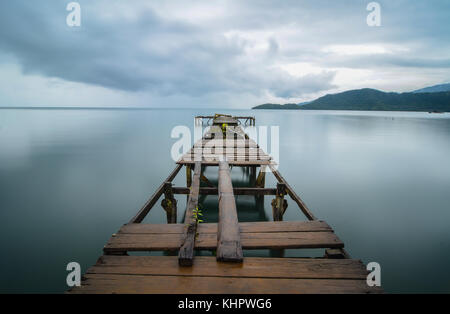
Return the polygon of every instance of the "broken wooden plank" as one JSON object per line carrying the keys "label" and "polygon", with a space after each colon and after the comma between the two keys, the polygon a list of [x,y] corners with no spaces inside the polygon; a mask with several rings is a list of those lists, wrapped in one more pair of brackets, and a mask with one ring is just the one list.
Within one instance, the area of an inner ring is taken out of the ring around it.
{"label": "broken wooden plank", "polygon": [[[283,249],[326,248],[342,248],[345,244],[332,232],[240,232],[241,245],[243,249]],[[157,251],[176,250],[183,244],[184,234],[175,233],[159,234],[126,234],[118,233],[110,239],[104,248],[104,253],[135,251]],[[202,233],[201,231],[195,239],[195,249],[200,250],[217,250],[217,233]]]}
{"label": "broken wooden plank", "polygon": [[[255,188],[243,187],[241,188],[233,188],[234,195],[276,195],[276,189],[272,188]],[[203,187],[205,188],[200,188],[199,193],[201,195],[218,195],[218,188],[214,187]],[[174,194],[184,194],[188,195],[190,192],[190,188],[180,187],[173,187],[172,190]]]}
{"label": "broken wooden plank", "polygon": [[[293,221],[271,222],[245,222],[239,223],[239,226],[241,233],[260,233],[283,232],[333,232],[332,228],[324,221],[317,220],[315,221]],[[121,227],[117,234],[183,234],[185,225],[183,224],[128,224]],[[211,233],[216,234],[218,229],[217,223],[203,223],[198,225],[197,230],[199,234]]]}
{"label": "broken wooden plank", "polygon": [[219,182],[218,186],[219,192],[219,218],[217,238],[217,261],[235,262],[239,263],[243,261],[243,255],[240,237],[240,233],[237,214],[235,196],[234,198],[231,176],[228,163],[225,161],[221,161],[219,165]]}
{"label": "broken wooden plank", "polygon": [[197,276],[231,277],[246,278],[279,278],[302,279],[366,279],[368,272],[360,260],[343,259],[339,260],[325,259],[297,258],[278,258],[252,257],[246,258],[245,263],[240,264],[216,262],[214,257],[197,256],[195,262],[192,268],[180,268],[176,257],[170,256],[101,256],[95,265],[87,270],[87,274],[112,274],[186,276],[188,277]]}
{"label": "broken wooden plank", "polygon": [[191,266],[193,263],[194,249],[197,232],[197,226],[198,224],[197,217],[194,217],[194,212],[198,210],[198,200],[200,183],[201,167],[201,163],[197,162],[195,165],[194,176],[192,182],[191,191],[187,205],[185,217],[185,223],[186,225],[181,244],[178,257],[180,266]]}
{"label": "broken wooden plank", "polygon": [[[238,160],[236,161],[232,160],[228,160],[228,164],[231,166],[253,166],[270,165],[272,162],[268,160],[254,160],[246,161]],[[219,158],[215,159],[217,160],[211,161],[202,160],[202,165],[207,166],[218,166],[219,164]],[[195,164],[195,160],[185,160],[181,159],[176,163],[184,165],[191,165]]]}
{"label": "broken wooden plank", "polygon": [[197,276],[193,277],[173,276],[119,275],[114,274],[86,274],[81,286],[72,290],[71,293],[127,294],[143,293],[146,294],[320,294],[352,294],[382,293],[381,289],[377,287],[369,287],[365,280],[331,279],[301,279],[259,278],[209,277]]}

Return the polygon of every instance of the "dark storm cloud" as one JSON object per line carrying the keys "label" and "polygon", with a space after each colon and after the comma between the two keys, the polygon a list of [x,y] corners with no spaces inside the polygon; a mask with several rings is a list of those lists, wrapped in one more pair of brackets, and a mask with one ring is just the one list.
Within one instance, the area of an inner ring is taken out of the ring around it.
{"label": "dark storm cloud", "polygon": [[[259,94],[266,91],[282,97],[292,97],[300,95],[303,91],[314,92],[331,87],[332,73],[325,73],[305,79],[292,77],[279,70],[260,67],[264,62],[271,63],[270,58],[277,54],[279,44],[273,39],[268,40],[268,50],[266,55],[257,60],[241,60],[247,44],[236,39],[227,39],[220,33],[211,32],[201,27],[157,16],[150,8],[144,8],[133,18],[114,17],[109,19],[95,14],[95,10],[102,10],[102,7],[93,7],[87,2],[80,1],[83,11],[82,27],[78,29],[66,27],[65,20],[67,14],[64,2],[46,1],[33,2],[27,1],[5,1],[0,4],[0,49],[16,56],[25,73],[37,73],[42,75],[129,91],[150,90],[163,95],[178,93],[194,95],[216,92],[242,92]],[[112,8],[104,7],[106,12]]]}
{"label": "dark storm cloud", "polygon": [[[305,94],[325,91],[333,88],[336,71],[328,69],[335,67],[356,68],[396,67],[449,68],[448,18],[450,10],[449,1],[414,1],[379,1],[383,7],[382,28],[371,28],[366,25],[366,6],[369,1],[302,1],[286,0],[280,1],[258,0],[236,1],[217,1],[217,7],[225,8],[223,14],[198,20],[188,9],[192,6],[212,5],[210,1],[172,1],[152,2],[135,0],[127,2],[119,1],[79,1],[82,8],[82,28],[69,28],[65,22],[67,1],[42,0],[38,1],[5,0],[0,2],[0,51],[14,57],[24,72],[127,91],[143,91],[163,95],[186,95],[194,97],[215,93],[264,95],[269,94],[283,98],[300,97]],[[324,50],[324,47],[339,45],[390,45],[408,49],[373,55],[341,55]],[[281,65],[300,62],[310,63],[324,70],[293,76],[282,70]],[[204,16],[208,17],[210,13],[206,8]]]}

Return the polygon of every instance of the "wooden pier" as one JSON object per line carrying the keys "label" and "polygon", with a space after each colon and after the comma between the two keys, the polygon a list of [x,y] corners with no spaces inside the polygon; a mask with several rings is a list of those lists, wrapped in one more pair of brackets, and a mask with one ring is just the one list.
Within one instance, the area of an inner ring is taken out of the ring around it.
{"label": "wooden pier", "polygon": [[[73,288],[69,293],[123,293],[194,294],[339,293],[381,293],[382,289],[366,285],[367,270],[361,261],[352,259],[344,249],[344,244],[326,222],[317,219],[294,190],[276,169],[276,164],[243,129],[243,125],[255,126],[254,117],[236,117],[221,115],[196,117],[196,124],[208,124],[209,130],[177,163],[175,168],[139,212],[108,241],[103,250],[104,254],[85,274],[81,286]],[[238,222],[239,207],[234,195],[253,195],[259,203],[266,196],[272,197],[272,207],[273,221]],[[246,250],[274,250],[281,256],[284,249],[323,249],[324,255],[320,258],[246,257]],[[209,209],[199,209],[199,198],[206,195],[217,195],[219,200],[219,223],[202,222],[202,214]],[[143,220],[162,196],[161,206],[167,214],[167,224],[143,224]],[[244,167],[250,174],[251,185],[246,187],[233,187],[230,171],[230,167]],[[283,221],[283,216],[287,208],[287,194],[306,216],[306,221]],[[178,212],[176,195],[188,195],[184,223],[177,223]],[[204,175],[205,167],[217,167],[218,186],[214,186]],[[173,181],[183,167],[186,172],[186,187],[173,186]],[[278,183],[274,188],[265,187],[266,175],[274,174]],[[152,251],[164,251],[164,256],[142,255]],[[199,256],[196,251],[211,251],[210,256]]]}

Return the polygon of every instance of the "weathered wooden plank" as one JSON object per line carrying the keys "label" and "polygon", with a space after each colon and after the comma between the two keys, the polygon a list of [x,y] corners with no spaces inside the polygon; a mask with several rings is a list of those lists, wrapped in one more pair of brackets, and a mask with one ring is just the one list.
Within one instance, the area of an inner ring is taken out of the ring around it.
{"label": "weathered wooden plank", "polygon": [[[318,221],[294,221],[272,222],[247,222],[239,223],[239,226],[241,233],[260,233],[283,232],[332,232],[331,227],[326,222],[317,220]],[[184,231],[184,224],[129,224],[122,226],[118,233],[121,234],[182,234]],[[198,225],[197,230],[199,234],[210,233],[217,234],[218,227],[216,223],[203,223]]]}
{"label": "weathered wooden plank", "polygon": [[[252,156],[246,155],[237,155],[231,154],[222,153],[218,154],[202,154],[197,156],[200,157],[206,160],[211,160],[211,161],[215,159],[221,160],[225,156],[226,156],[228,160],[235,160],[238,158],[244,159],[244,157],[247,157],[247,159],[254,160],[269,160],[272,158],[269,156],[264,156],[256,155]],[[184,157],[183,155],[183,160],[194,160],[195,155],[185,155]]]}
{"label": "weathered wooden plank", "polygon": [[[272,163],[271,161],[263,160],[257,160],[245,161],[239,160],[235,161],[231,160],[232,161],[228,160],[229,165],[238,166],[244,166],[242,167],[249,166],[255,166],[268,165]],[[219,164],[219,160],[217,159],[218,160],[210,161],[202,160],[202,165],[207,166],[218,166]],[[190,165],[195,164],[195,160],[185,160],[181,159],[176,163],[183,165]]]}
{"label": "weathered wooden plank", "polygon": [[316,220],[318,221],[296,221],[274,222],[245,222],[240,224],[241,233],[259,233],[282,232],[333,232],[332,228],[324,221]]}
{"label": "weathered wooden plank", "polygon": [[180,268],[176,257],[170,256],[102,256],[98,261],[96,265],[87,270],[87,274],[112,274],[145,275],[196,276],[228,277],[249,278],[279,278],[302,279],[365,279],[368,273],[361,261],[348,259],[335,260],[329,259],[291,258],[271,258],[251,257],[247,258],[243,264],[226,263],[216,262],[215,257],[205,257],[200,256],[196,257],[195,265],[191,268]]}
{"label": "weathered wooden plank", "polygon": [[219,163],[219,181],[218,185],[219,193],[219,218],[217,238],[217,261],[235,262],[239,263],[243,261],[243,255],[240,237],[240,233],[237,214],[235,198],[233,193],[233,189],[229,167],[227,162],[223,161]]}
{"label": "weathered wooden plank", "polygon": [[[276,189],[270,188],[250,188],[245,187],[241,188],[233,188],[233,191],[234,195],[276,195]],[[200,188],[199,194],[202,195],[218,195],[218,188],[212,187],[206,187],[204,188]],[[172,190],[174,194],[186,194],[186,195],[190,193],[190,190],[188,188],[180,187],[173,187]]]}
{"label": "weathered wooden plank", "polygon": [[199,147],[196,151],[189,151],[184,154],[187,155],[191,155],[195,153],[210,154],[225,154],[227,153],[231,155],[232,154],[247,155],[257,155],[270,156],[264,152],[263,151],[251,148],[246,148],[240,147],[230,146],[228,147],[217,147],[200,149]]}
{"label": "weathered wooden plank", "polygon": [[82,286],[72,290],[71,293],[95,293],[104,294],[119,293],[124,294],[133,293],[156,294],[306,294],[369,293],[381,293],[381,289],[367,286],[366,280],[318,279],[290,279],[268,278],[239,278],[211,277],[161,276],[119,275],[113,274],[85,274],[86,280],[82,282]]}
{"label": "weathered wooden plank", "polygon": [[141,223],[149,212],[159,199],[162,194],[163,194],[166,183],[171,182],[172,182],[182,167],[182,165],[178,164],[169,176],[164,182],[156,191],[149,200],[135,216],[131,219],[129,223]]}
{"label": "weathered wooden plank", "polygon": [[186,211],[185,220],[186,227],[181,240],[180,248],[178,258],[180,266],[191,266],[193,263],[195,240],[196,240],[198,220],[194,216],[194,212],[198,207],[198,200],[200,183],[201,169],[201,163],[197,162],[195,165],[194,176],[192,182],[191,193],[190,193]]}
{"label": "weathered wooden plank", "polygon": [[229,142],[236,142],[236,145],[241,146],[247,145],[251,145],[253,147],[259,147],[257,143],[253,140],[244,139],[235,141],[226,140],[222,139],[204,139],[196,143],[206,145],[211,145],[211,146],[215,145],[220,146],[227,146],[227,143],[229,146]]}
{"label": "weathered wooden plank", "polygon": [[218,156],[242,157],[255,158],[272,158],[268,155],[263,153],[252,152],[248,153],[244,152],[235,152],[231,151],[225,152],[227,151],[217,152],[210,152],[204,151],[202,152],[189,152],[184,155],[183,158],[192,158],[198,156],[203,156],[203,158],[210,158]]}
{"label": "weathered wooden plank", "polygon": [[184,233],[185,229],[185,224],[126,224],[128,225],[123,225],[115,236],[118,234],[178,234],[180,235]]}
{"label": "weathered wooden plank", "polygon": [[[284,232],[240,233],[242,249],[279,249],[324,248],[342,248],[344,245],[334,233],[330,232]],[[110,239],[104,248],[105,253],[129,251],[154,251],[177,250],[183,242],[183,235],[177,234],[128,234],[118,234]],[[195,249],[202,250],[215,250],[217,247],[217,235],[214,233],[199,233],[195,241]]]}
{"label": "weathered wooden plank", "polygon": [[339,248],[344,246],[343,242],[339,240],[335,234],[330,232],[274,232],[272,233],[242,233],[241,236],[242,247],[245,249],[261,249],[265,248],[272,249],[284,249],[307,248]]}

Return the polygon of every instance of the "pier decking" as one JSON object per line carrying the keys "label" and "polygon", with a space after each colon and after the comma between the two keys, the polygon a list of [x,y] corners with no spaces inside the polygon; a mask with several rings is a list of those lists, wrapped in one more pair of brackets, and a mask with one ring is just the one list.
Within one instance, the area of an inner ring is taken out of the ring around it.
{"label": "pier decking", "polygon": [[[378,293],[383,291],[379,288],[366,285],[367,270],[361,261],[352,259],[344,249],[344,244],[326,222],[317,219],[293,189],[276,169],[275,163],[243,129],[241,124],[255,126],[254,117],[235,117],[223,115],[197,117],[196,123],[210,123],[208,132],[178,161],[174,170],[133,218],[111,237],[104,247],[104,254],[85,274],[81,287],[75,287],[68,293],[147,293],[214,294],[307,293]],[[235,199],[235,195],[253,195],[260,203],[266,195],[273,197],[272,204],[273,221],[238,222],[239,207]],[[273,250],[281,256],[284,249],[323,249],[324,255],[320,258],[247,257],[244,250]],[[199,210],[199,198],[203,195],[217,195],[219,199],[219,223],[201,223],[202,212],[208,209]],[[143,220],[163,195],[161,206],[167,213],[167,224],[143,224]],[[233,187],[230,171],[230,167],[245,167],[250,174],[251,185],[246,187]],[[306,221],[283,221],[283,216],[287,208],[287,194],[292,199],[306,217]],[[184,223],[177,223],[178,210],[175,195],[188,195]],[[204,167],[217,167],[218,186],[214,186],[204,175]],[[173,181],[183,167],[186,171],[186,187],[173,186]],[[163,251],[169,256],[129,256],[127,253]],[[274,174],[278,183],[276,187],[269,188],[265,187],[266,175]],[[213,251],[212,256],[197,256],[196,251]]]}

